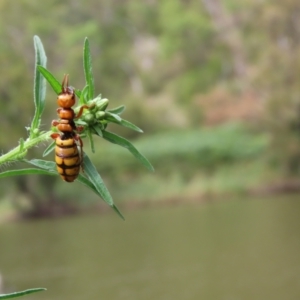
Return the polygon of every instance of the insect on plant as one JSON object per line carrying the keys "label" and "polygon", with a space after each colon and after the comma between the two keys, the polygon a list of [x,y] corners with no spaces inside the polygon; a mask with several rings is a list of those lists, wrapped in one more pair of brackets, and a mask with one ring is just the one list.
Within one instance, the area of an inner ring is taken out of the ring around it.
{"label": "insect on plant", "polygon": [[80,126],[76,126],[74,120],[82,115],[84,109],[90,107],[87,105],[82,105],[76,115],[72,108],[75,104],[75,94],[74,89],[69,86],[68,75],[65,75],[62,82],[62,90],[57,99],[57,103],[59,107],[57,111],[60,120],[56,120],[52,121],[52,126],[55,126],[62,133],[55,133],[51,134],[51,138],[55,140],[55,158],[57,170],[63,180],[67,182],[73,182],[78,177],[83,161],[83,143],[79,133],[83,128]]}
{"label": "insect on plant", "polygon": [[[25,140],[21,138],[18,146],[0,157],[0,165],[15,161],[23,161],[34,167],[29,168],[8,170],[0,173],[0,178],[12,176],[36,174],[56,176],[58,175],[67,182],[76,182],[82,184],[95,193],[117,212],[120,217],[124,218],[116,206],[97,169],[84,151],[82,138],[87,138],[92,152],[96,151],[93,138],[99,138],[120,146],[126,149],[150,171],[154,170],[151,164],[134,146],[130,141],[108,130],[109,123],[113,123],[138,132],[143,132],[140,128],[120,116],[126,110],[124,105],[108,110],[109,100],[100,96],[95,96],[95,87],[89,41],[85,38],[83,50],[83,64],[85,84],[81,90],[69,86],[69,76],[65,75],[62,82],[58,81],[52,73],[46,68],[47,58],[41,40],[36,36],[34,37],[35,55],[34,96],[35,112],[30,127],[26,127],[30,136]],[[45,107],[46,91],[46,81],[57,95],[58,113],[59,119],[52,122],[52,128],[48,131],[41,130],[41,118]],[[55,162],[42,159],[26,160],[27,151],[31,148],[48,141],[50,139],[54,140],[43,153],[44,158],[55,149]],[[75,97],[79,100],[78,106],[75,106]],[[79,171],[84,168],[84,173]]]}

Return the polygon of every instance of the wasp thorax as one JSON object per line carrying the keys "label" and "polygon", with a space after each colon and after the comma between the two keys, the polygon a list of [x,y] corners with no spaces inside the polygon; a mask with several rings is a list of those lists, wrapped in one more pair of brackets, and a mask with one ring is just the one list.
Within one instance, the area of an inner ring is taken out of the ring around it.
{"label": "wasp thorax", "polygon": [[61,93],[63,94],[58,95],[57,102],[58,106],[65,108],[71,108],[75,103],[75,97],[73,93]]}

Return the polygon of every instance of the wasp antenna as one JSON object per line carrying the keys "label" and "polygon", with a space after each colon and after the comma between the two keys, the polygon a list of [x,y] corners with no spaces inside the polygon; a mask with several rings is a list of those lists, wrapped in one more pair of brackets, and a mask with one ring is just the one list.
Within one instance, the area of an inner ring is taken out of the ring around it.
{"label": "wasp antenna", "polygon": [[69,85],[69,74],[66,74],[66,89]]}
{"label": "wasp antenna", "polygon": [[65,93],[67,92],[67,90],[69,83],[68,74],[64,74],[64,77],[62,83],[62,92]]}

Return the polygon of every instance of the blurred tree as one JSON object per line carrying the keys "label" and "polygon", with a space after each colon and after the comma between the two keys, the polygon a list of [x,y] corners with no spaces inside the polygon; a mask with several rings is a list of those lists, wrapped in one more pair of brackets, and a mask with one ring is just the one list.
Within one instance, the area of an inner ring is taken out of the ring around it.
{"label": "blurred tree", "polygon": [[256,35],[256,40],[252,49],[256,51],[254,55],[257,64],[259,64],[258,75],[256,83],[258,87],[268,99],[267,106],[267,113],[265,123],[272,136],[272,144],[270,150],[273,158],[273,162],[276,163],[285,170],[287,174],[300,174],[300,168],[300,73],[300,3],[295,0],[281,1],[278,0],[257,4],[255,8],[256,21],[251,23],[253,31],[253,35]]}
{"label": "blurred tree", "polygon": [[235,20],[232,14],[229,14],[224,8],[220,0],[202,0],[202,1],[211,17],[214,24],[219,34],[220,40],[221,38],[231,51],[231,55],[233,59],[233,67],[235,75],[241,80],[245,79],[246,74],[247,70],[247,64],[245,56],[245,52],[242,39],[241,38],[241,34],[239,30],[238,25]]}
{"label": "blurred tree", "polygon": [[164,59],[168,62],[168,67],[165,73],[169,79],[167,83],[169,82],[173,83],[174,89],[174,93],[179,101],[184,104],[191,104],[192,96],[197,93],[207,91],[217,81],[227,74],[223,65],[228,58],[226,47],[217,40],[217,32],[214,27],[210,17],[206,12],[203,6],[199,5],[199,1],[173,1],[169,0],[160,2],[159,7],[159,12],[161,28],[161,34],[160,38],[161,46],[161,50],[164,55]]}

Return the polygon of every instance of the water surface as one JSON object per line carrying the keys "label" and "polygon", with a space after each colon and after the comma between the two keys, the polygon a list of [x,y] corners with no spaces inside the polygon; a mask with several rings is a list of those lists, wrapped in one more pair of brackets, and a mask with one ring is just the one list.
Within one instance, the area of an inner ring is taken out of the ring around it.
{"label": "water surface", "polygon": [[182,206],[125,212],[125,223],[114,214],[70,217],[59,219],[2,224],[0,228],[0,272],[4,279],[6,292],[36,287],[47,287],[47,291],[28,296],[23,299],[58,300],[96,299],[115,300],[154,300],[244,299],[268,299],[277,300],[300,299],[300,201],[292,197],[271,199],[252,199],[212,203],[196,206]]}

